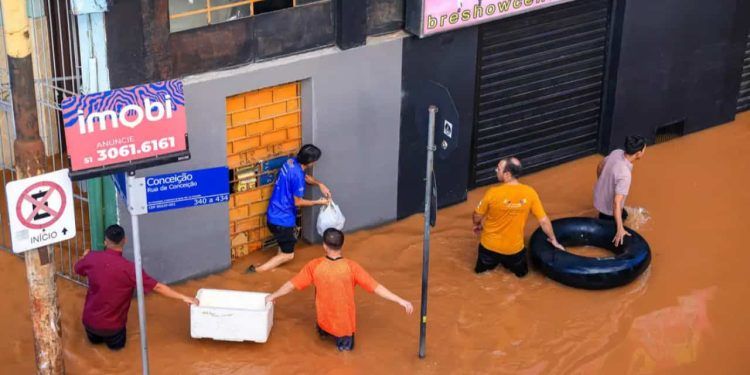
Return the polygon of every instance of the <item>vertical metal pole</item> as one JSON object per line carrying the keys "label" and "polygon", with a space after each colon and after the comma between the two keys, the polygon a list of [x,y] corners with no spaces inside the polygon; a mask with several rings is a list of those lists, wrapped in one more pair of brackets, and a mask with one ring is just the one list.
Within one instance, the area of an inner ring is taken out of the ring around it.
{"label": "vertical metal pole", "polygon": [[[142,374],[147,375],[149,374],[147,339],[145,305],[142,272],[142,264],[139,227],[139,216],[131,213],[133,247],[134,251],[134,258],[136,279],[138,310],[140,331],[142,366]],[[134,175],[127,176],[129,186],[133,186],[136,184]]]}
{"label": "vertical metal pole", "polygon": [[[19,179],[43,174],[46,168],[46,155],[43,141],[40,136],[34,82],[29,20],[27,12],[27,4],[25,0],[1,0],[4,33],[10,80],[16,138],[14,145],[14,157],[16,174]],[[34,337],[35,357],[38,374],[61,374],[65,372],[64,366],[60,317],[55,280],[55,269],[53,247],[34,249],[24,254],[29,291],[31,318]]]}
{"label": "vertical metal pole", "polygon": [[435,128],[435,116],[439,108],[433,105],[428,108],[429,113],[429,117],[427,147],[427,158],[425,180],[425,195],[424,226],[423,256],[422,280],[420,326],[419,353],[419,358],[424,358],[426,349],[426,333],[427,311],[428,283],[429,262],[430,240],[430,213],[432,185],[433,163],[433,154],[436,148],[434,144]]}
{"label": "vertical metal pole", "polygon": [[[77,92],[82,91],[87,94],[109,90],[110,86],[107,58],[107,48],[104,15],[107,10],[106,2],[102,2],[98,6],[87,9],[85,14],[76,9],[76,22],[71,22],[71,26],[75,28],[79,42],[73,44],[76,50],[80,49],[81,57],[81,78],[82,86],[77,88]],[[103,228],[118,222],[117,203],[116,191],[110,178],[97,178],[89,179],[87,188],[88,194],[92,249],[101,249],[103,241]],[[76,67],[78,67],[78,54],[74,54]]]}
{"label": "vertical metal pole", "polygon": [[104,178],[102,181],[103,194],[102,197],[102,203],[104,210],[104,226],[106,227],[110,225],[118,223],[117,200],[116,189],[113,182],[111,178]]}
{"label": "vertical metal pole", "polygon": [[103,248],[104,236],[103,235],[105,227],[104,223],[103,206],[103,195],[102,178],[98,177],[87,180],[87,196],[89,205],[88,210],[91,246],[91,250],[102,250]]}

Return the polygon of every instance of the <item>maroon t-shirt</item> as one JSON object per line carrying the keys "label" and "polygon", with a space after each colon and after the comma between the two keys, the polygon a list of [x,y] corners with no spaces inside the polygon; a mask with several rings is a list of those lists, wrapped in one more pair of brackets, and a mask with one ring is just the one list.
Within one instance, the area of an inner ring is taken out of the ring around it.
{"label": "maroon t-shirt", "polygon": [[[103,331],[115,331],[126,327],[128,312],[136,285],[135,268],[134,263],[122,257],[122,252],[107,249],[103,251],[91,252],[77,262],[75,266],[75,273],[88,278],[89,286],[84,307],[82,320],[84,325],[91,329]],[[158,282],[144,271],[143,276],[144,292],[148,293],[155,288]]]}

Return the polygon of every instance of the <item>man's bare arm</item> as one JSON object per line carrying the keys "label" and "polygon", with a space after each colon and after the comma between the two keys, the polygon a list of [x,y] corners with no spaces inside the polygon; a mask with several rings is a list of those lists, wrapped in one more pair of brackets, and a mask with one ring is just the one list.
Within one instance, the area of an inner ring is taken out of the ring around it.
{"label": "man's bare arm", "polygon": [[413,307],[411,303],[407,301],[395,294],[390,291],[382,285],[378,285],[374,291],[380,297],[398,304],[402,306],[405,310],[407,314],[411,314],[413,311]]}
{"label": "man's bare arm", "polygon": [[328,205],[329,201],[327,198],[321,198],[317,200],[309,200],[295,196],[294,199],[294,205],[297,207],[309,207],[317,205]]}
{"label": "man's bare arm", "polygon": [[161,283],[157,283],[153,290],[155,292],[162,295],[173,299],[177,299],[189,304],[199,305],[199,301],[195,298],[186,296],[178,292],[166,285]]}
{"label": "man's bare arm", "polygon": [[290,293],[295,289],[293,284],[289,281],[286,282],[286,283],[281,286],[278,290],[271,294],[266,297],[266,302],[274,302],[277,298],[281,297]]}
{"label": "man's bare arm", "polygon": [[312,185],[317,185],[320,190],[323,196],[330,199],[331,197],[331,193],[329,188],[323,183],[312,176],[313,175],[306,174],[305,176],[305,180],[307,184]]}
{"label": "man's bare arm", "polygon": [[484,216],[475,212],[474,212],[472,216],[473,226],[473,230],[475,234],[480,234],[483,228],[482,223]]}
{"label": "man's bare arm", "polygon": [[555,247],[561,250],[565,251],[565,248],[558,242],[554,232],[553,227],[549,218],[546,216],[539,220],[540,226],[545,234],[546,234],[550,243]]}
{"label": "man's bare arm", "polygon": [[624,209],[624,202],[625,196],[621,194],[616,194],[614,199],[613,206],[613,214],[616,224],[617,232],[613,240],[614,246],[620,246],[624,241],[624,237],[631,235],[627,232],[624,227],[624,222],[622,218],[622,212]]}

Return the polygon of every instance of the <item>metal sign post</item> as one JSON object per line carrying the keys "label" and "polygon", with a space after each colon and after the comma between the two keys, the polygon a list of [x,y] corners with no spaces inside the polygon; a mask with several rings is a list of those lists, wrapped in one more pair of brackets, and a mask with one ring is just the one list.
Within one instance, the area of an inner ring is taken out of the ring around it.
{"label": "metal sign post", "polygon": [[433,155],[436,148],[434,143],[435,133],[435,116],[438,110],[437,106],[431,105],[428,110],[429,112],[429,118],[427,142],[427,157],[425,181],[425,200],[424,223],[423,257],[422,280],[420,326],[419,353],[419,358],[424,358],[426,349],[426,333],[427,311],[428,283],[429,262],[430,240],[430,217],[432,198],[431,200],[433,176]]}
{"label": "metal sign post", "polygon": [[[137,211],[132,207],[128,207],[131,214],[132,233],[133,241],[134,257],[136,280],[136,289],[138,309],[141,347],[142,367],[142,374],[149,375],[149,369],[146,320],[144,292],[143,283],[141,250],[139,226],[139,215],[135,213]],[[143,186],[143,181],[136,179],[132,171],[127,177],[127,184],[129,190],[135,189],[139,184]]]}

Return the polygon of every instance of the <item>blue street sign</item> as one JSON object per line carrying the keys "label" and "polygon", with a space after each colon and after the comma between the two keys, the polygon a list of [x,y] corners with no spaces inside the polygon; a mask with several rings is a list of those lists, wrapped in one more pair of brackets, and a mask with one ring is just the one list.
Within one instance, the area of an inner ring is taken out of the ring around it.
{"label": "blue street sign", "polygon": [[147,208],[148,213],[220,203],[229,201],[229,171],[227,167],[213,168],[189,171],[145,177],[145,181]]}

